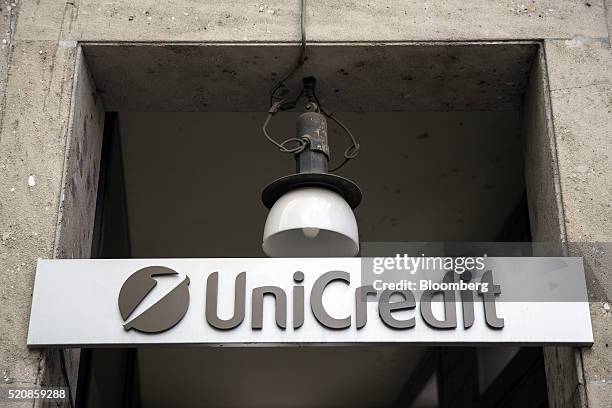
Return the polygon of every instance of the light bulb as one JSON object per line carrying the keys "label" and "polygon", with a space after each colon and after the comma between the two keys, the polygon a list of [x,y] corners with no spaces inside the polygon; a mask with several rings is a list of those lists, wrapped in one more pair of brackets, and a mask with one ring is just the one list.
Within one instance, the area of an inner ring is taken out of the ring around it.
{"label": "light bulb", "polygon": [[319,235],[320,229],[318,228],[308,227],[304,227],[306,228],[302,228],[302,231],[305,236],[310,239],[314,239],[315,238]]}
{"label": "light bulb", "polygon": [[329,189],[314,187],[304,187],[293,189],[283,194],[272,206],[265,224],[262,245],[264,252],[271,257],[304,257],[355,256],[359,251],[358,229],[354,214],[351,208],[341,195]]}

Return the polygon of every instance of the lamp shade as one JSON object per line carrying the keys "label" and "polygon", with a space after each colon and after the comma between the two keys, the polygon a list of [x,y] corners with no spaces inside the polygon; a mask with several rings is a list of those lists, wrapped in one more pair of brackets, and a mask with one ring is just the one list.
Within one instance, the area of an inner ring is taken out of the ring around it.
{"label": "lamp shade", "polygon": [[267,255],[273,257],[332,257],[355,256],[359,251],[359,243],[357,223],[352,209],[340,195],[329,189],[317,187],[301,187],[289,191],[281,196],[271,208],[266,221],[264,229],[262,248]]}

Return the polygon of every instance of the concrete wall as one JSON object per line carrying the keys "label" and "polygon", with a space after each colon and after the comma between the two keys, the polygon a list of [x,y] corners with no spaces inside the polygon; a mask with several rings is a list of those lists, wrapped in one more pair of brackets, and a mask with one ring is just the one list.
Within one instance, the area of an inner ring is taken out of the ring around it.
{"label": "concrete wall", "polygon": [[[12,35],[3,55],[8,58],[6,79],[2,84],[2,105],[0,123],[0,295],[2,306],[0,313],[0,354],[2,382],[16,386],[47,385],[63,386],[65,382],[61,368],[60,353],[56,350],[47,352],[27,351],[25,343],[36,258],[70,257],[89,257],[91,241],[101,146],[104,110],[97,96],[80,48],[75,41],[15,41]],[[78,352],[65,351],[64,356],[71,389],[75,390],[78,365]],[[11,18],[15,18],[15,6],[12,6]]]}
{"label": "concrete wall", "polygon": [[612,235],[612,70],[612,55],[608,40],[578,37],[565,40],[547,40],[532,72],[531,85],[526,96],[526,177],[532,232],[535,241],[560,242],[559,250],[569,255],[584,257],[595,341],[593,347],[580,350],[545,348],[550,400],[553,406],[574,406],[603,407],[612,404],[612,383],[611,379],[612,353],[609,348],[612,331],[610,323],[610,300],[612,293],[612,247],[609,242]]}
{"label": "concrete wall", "polygon": [[559,195],[563,211],[564,232],[570,254],[584,257],[591,304],[591,312],[595,342],[592,348],[582,350],[578,365],[582,364],[582,384],[589,407],[603,407],[612,405],[612,353],[609,347],[612,337],[612,325],[610,321],[610,300],[612,296],[612,248],[610,244],[612,235],[612,56],[608,41],[579,38],[570,40],[550,40],[545,43],[559,175]]}
{"label": "concrete wall", "polygon": [[[0,56],[0,298],[3,306],[0,312],[0,371],[5,382],[32,384],[50,381],[57,385],[58,355],[27,351],[24,345],[36,257],[86,256],[90,238],[102,110],[92,82],[75,80],[87,74],[78,43],[86,41],[230,43],[295,42],[298,38],[298,1],[235,2],[155,1],[31,0],[1,1]],[[543,40],[544,50],[540,64],[547,76],[539,78],[542,93],[549,98],[536,120],[545,133],[535,157],[552,161],[552,168],[539,164],[547,178],[539,194],[530,202],[541,235],[555,241],[610,242],[612,233],[611,211],[612,57],[610,52],[611,0],[538,0],[519,2],[514,0],[432,1],[408,2],[397,0],[375,2],[307,1],[306,24],[310,41],[333,42],[365,41],[370,42],[490,40]],[[595,346],[581,351],[559,350],[548,353],[549,385],[553,406],[609,407],[612,403],[612,386],[610,342],[610,247],[588,245],[568,245],[569,253],[585,255],[591,292]],[[554,385],[568,379],[562,388]],[[566,370],[575,374],[558,375]],[[80,94],[78,107],[73,103]]]}

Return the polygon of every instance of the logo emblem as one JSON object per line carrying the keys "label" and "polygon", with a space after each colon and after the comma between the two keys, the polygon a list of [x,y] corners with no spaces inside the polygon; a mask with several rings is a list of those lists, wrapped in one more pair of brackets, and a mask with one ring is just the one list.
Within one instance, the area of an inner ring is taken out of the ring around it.
{"label": "logo emblem", "polygon": [[124,330],[134,329],[146,333],[155,333],[167,330],[179,323],[186,313],[189,305],[189,292],[188,288],[190,281],[187,276],[170,291],[155,303],[139,315],[127,321],[130,316],[157,284],[156,276],[178,275],[178,272],[164,266],[149,266],[141,269],[132,274],[124,283],[120,290],[118,303],[121,316],[125,323]]}

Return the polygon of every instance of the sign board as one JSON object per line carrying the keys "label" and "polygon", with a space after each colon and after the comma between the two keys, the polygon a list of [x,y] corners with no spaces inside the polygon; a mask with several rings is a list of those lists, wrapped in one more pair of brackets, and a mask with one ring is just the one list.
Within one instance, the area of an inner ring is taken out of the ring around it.
{"label": "sign board", "polygon": [[383,265],[372,258],[276,258],[72,260],[40,260],[37,268],[27,343],[29,347],[98,347],[175,344],[208,345],[276,345],[406,343],[434,345],[499,344],[535,345],[590,345],[593,341],[583,268],[581,258],[516,258],[487,258],[482,270],[461,274],[443,269],[421,270],[398,274],[373,272],[372,265]]}

